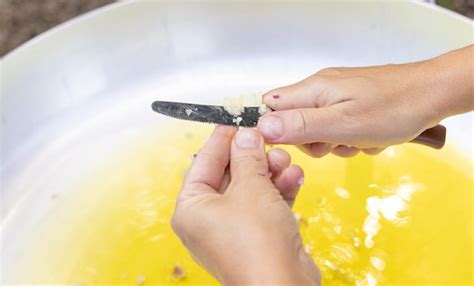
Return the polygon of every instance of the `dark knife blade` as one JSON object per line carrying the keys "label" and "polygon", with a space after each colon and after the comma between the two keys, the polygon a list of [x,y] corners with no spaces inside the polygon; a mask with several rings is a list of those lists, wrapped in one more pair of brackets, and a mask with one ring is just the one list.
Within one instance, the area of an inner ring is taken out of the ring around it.
{"label": "dark knife blade", "polygon": [[225,125],[229,125],[247,127],[256,127],[258,120],[261,115],[259,111],[259,107],[244,107],[243,112],[238,115],[234,115],[227,111],[224,106],[205,105],[186,103],[162,101],[156,101],[152,103],[152,109],[158,113],[175,118],[179,119]]}

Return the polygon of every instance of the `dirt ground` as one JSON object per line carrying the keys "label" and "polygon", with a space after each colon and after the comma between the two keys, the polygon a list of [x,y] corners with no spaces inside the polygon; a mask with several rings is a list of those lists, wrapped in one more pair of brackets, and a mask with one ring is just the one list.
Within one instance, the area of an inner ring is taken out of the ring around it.
{"label": "dirt ground", "polygon": [[[39,34],[64,21],[86,12],[115,1],[116,0],[0,0],[0,57],[29,39]],[[474,18],[474,0],[437,0],[439,4],[464,14],[472,19]]]}
{"label": "dirt ground", "polygon": [[0,0],[0,57],[29,39],[43,32],[60,23],[79,15],[109,3],[114,2],[114,0]]}

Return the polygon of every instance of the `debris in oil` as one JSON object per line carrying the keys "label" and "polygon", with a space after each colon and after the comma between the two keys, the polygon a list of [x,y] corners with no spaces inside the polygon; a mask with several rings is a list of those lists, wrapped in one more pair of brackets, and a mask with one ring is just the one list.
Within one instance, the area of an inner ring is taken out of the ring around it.
{"label": "debris in oil", "polygon": [[294,216],[299,226],[307,226],[308,224],[307,220],[299,213],[294,213]]}
{"label": "debris in oil", "polygon": [[305,252],[311,255],[313,253],[314,247],[313,243],[311,242],[310,242],[306,244],[305,243],[304,248]]}
{"label": "debris in oil", "polygon": [[179,281],[185,278],[186,274],[185,272],[179,265],[175,265],[173,268],[171,275],[174,281]]}

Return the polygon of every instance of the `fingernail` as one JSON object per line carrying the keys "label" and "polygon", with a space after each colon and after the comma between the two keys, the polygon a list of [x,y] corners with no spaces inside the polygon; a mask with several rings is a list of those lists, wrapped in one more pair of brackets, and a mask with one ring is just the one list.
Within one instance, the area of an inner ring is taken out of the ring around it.
{"label": "fingernail", "polygon": [[280,138],[283,134],[283,128],[282,123],[280,118],[275,116],[264,116],[259,120],[258,125],[258,129],[266,139],[274,140]]}
{"label": "fingernail", "polygon": [[255,130],[247,128],[243,128],[239,130],[235,136],[235,141],[236,145],[240,148],[255,148],[259,145],[260,139],[260,138],[259,134]]}

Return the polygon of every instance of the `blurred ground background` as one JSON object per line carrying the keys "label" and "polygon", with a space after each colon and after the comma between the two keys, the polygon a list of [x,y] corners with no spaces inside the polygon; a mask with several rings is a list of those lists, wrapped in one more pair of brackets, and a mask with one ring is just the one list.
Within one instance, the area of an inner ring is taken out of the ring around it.
{"label": "blurred ground background", "polygon": [[0,0],[0,57],[29,39],[53,27],[62,22],[66,21],[79,15],[107,4],[114,2],[114,0]]}
{"label": "blurred ground background", "polygon": [[[24,42],[60,23],[86,12],[110,3],[115,2],[115,0],[0,0],[0,57],[1,57]],[[474,0],[437,0],[438,5],[446,7],[474,19]]]}

